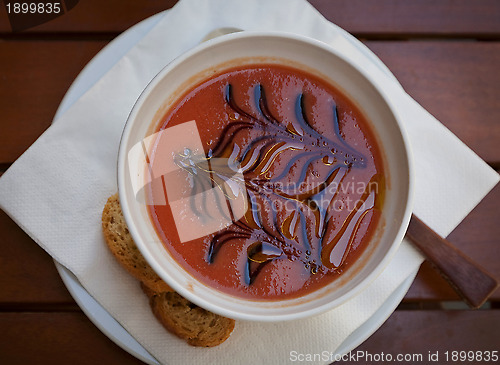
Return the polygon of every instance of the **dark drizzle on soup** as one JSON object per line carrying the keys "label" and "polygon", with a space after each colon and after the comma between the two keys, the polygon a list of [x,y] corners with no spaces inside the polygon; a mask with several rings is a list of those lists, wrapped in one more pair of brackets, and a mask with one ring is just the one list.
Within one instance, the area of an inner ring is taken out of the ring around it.
{"label": "dark drizzle on soup", "polygon": [[[236,164],[244,178],[239,184],[244,184],[247,208],[243,217],[221,231],[190,242],[178,242],[168,206],[153,205],[150,209],[151,217],[166,247],[183,267],[198,279],[218,289],[239,296],[269,299],[298,296],[324,286],[336,278],[356,260],[369,243],[379,220],[384,191],[384,174],[379,150],[367,122],[351,101],[325,81],[297,69],[275,65],[257,65],[238,68],[216,75],[196,86],[180,98],[166,114],[161,129],[195,119],[205,145],[205,162],[199,165],[187,149],[176,156],[178,166],[189,175],[193,191],[201,191],[213,185],[223,189],[224,182],[231,178]],[[226,198],[232,195],[225,191]]]}

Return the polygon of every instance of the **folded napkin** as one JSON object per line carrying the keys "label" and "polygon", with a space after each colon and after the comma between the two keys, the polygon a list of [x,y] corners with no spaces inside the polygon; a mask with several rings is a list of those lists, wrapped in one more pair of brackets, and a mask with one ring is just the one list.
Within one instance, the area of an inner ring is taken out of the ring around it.
{"label": "folded napkin", "polygon": [[[403,120],[412,145],[416,179],[415,214],[442,236],[449,234],[499,180],[498,175],[435,119],[409,97],[365,47],[345,32],[322,17],[313,7],[303,0],[246,1],[242,0],[181,0],[174,8],[164,14],[158,23],[48,129],[11,167],[0,179],[0,206],[42,247],[59,262],[75,274],[84,288],[140,343],[162,364],[203,363],[232,364],[262,363],[278,364],[291,362],[294,354],[334,353],[341,343],[379,309],[396,289],[417,270],[423,259],[405,240],[388,268],[362,293],[337,309],[309,319],[274,324],[238,322],[231,338],[217,348],[194,348],[166,332],[152,315],[146,297],[135,280],[129,277],[110,255],[103,241],[100,222],[102,209],[108,197],[116,192],[116,160],[121,133],[128,114],[141,91],[160,69],[178,55],[196,45],[214,28],[234,27],[246,30],[275,30],[299,33],[328,43],[369,73],[384,89]],[[323,358],[319,363],[331,361]]]}

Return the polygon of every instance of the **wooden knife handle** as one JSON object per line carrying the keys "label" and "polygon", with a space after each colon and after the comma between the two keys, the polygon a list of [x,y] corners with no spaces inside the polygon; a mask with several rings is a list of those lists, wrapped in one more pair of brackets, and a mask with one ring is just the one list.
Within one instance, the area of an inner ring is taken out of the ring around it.
{"label": "wooden knife handle", "polygon": [[469,306],[473,308],[479,308],[498,287],[498,283],[496,279],[449,242],[437,234],[417,217],[412,215],[406,235],[420,250]]}

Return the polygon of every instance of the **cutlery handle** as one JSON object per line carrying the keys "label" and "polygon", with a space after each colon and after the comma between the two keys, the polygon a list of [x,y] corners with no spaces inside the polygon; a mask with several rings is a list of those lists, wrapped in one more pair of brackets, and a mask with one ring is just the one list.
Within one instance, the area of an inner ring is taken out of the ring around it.
{"label": "cutlery handle", "polygon": [[498,284],[497,280],[471,259],[445,239],[441,237],[418,218],[414,215],[412,215],[406,235],[437,269],[452,287],[464,300],[471,308],[479,308],[497,288]]}

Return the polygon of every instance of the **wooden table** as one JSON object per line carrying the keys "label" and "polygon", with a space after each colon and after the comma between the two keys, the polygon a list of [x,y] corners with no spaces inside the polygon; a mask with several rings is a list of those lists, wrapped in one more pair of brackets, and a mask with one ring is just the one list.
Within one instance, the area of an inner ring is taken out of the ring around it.
{"label": "wooden table", "polygon": [[[500,2],[496,0],[432,0],[407,1],[385,0],[311,0],[312,4],[326,17],[359,38],[384,61],[410,94],[495,169],[500,170]],[[97,0],[82,0],[59,18],[21,32],[12,33],[3,4],[0,13],[0,175],[49,127],[60,101],[76,76],[98,51],[119,34],[137,22],[174,5],[175,1]],[[141,363],[112,342],[91,323],[76,304],[61,281],[51,258],[4,213],[0,212],[0,364],[137,364]],[[425,360],[412,363],[427,363],[427,354],[439,351],[440,363],[444,363],[446,350],[451,364],[452,351],[500,351],[500,289],[482,309],[474,311],[467,309],[445,282],[428,264],[424,263],[414,283],[398,308],[381,328],[357,349],[373,354],[422,354]],[[500,184],[491,192],[449,237],[451,241],[500,279],[499,243],[500,231]],[[68,10],[75,1],[66,0],[64,9]]]}

